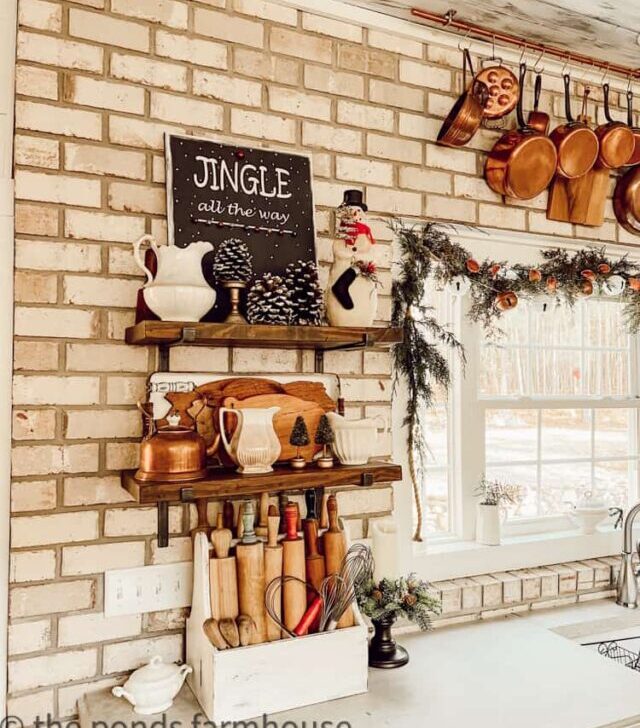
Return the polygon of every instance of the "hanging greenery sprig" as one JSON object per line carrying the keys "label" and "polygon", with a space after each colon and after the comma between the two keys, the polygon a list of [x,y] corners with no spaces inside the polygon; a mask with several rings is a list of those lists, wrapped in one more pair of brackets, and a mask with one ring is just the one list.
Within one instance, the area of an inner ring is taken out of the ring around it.
{"label": "hanging greenery sprig", "polygon": [[433,308],[424,304],[425,288],[433,266],[432,249],[445,245],[452,245],[443,227],[433,223],[408,227],[393,219],[390,224],[397,237],[400,255],[392,286],[392,324],[403,329],[403,341],[393,348],[396,379],[401,376],[407,384],[408,394],[407,412],[403,423],[408,429],[407,441],[409,457],[410,473],[417,512],[417,522],[414,540],[422,541],[422,508],[421,485],[428,449],[420,423],[420,411],[433,405],[434,386],[440,385],[447,390],[450,383],[450,373],[448,361],[440,347],[444,345],[457,351],[464,360],[464,352],[462,346],[452,333],[444,328],[433,314]]}

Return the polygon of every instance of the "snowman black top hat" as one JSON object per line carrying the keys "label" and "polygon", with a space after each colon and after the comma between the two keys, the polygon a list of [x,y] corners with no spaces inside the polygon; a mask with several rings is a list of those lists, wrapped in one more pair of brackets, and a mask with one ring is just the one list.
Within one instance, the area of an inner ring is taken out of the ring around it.
{"label": "snowman black top hat", "polygon": [[353,189],[349,189],[344,191],[344,197],[341,206],[358,207],[364,211],[362,212],[368,212],[368,207],[363,201],[363,194],[361,190]]}

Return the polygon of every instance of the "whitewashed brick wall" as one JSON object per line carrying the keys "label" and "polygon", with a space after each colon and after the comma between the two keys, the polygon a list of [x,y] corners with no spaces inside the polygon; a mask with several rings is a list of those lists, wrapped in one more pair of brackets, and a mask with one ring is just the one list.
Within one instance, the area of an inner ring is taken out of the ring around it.
{"label": "whitewashed brick wall", "polygon": [[[136,292],[142,280],[132,260],[130,243],[147,231],[166,241],[163,131],[189,132],[244,144],[287,145],[313,154],[318,250],[323,263],[330,263],[333,210],[346,186],[363,187],[373,216],[393,213],[635,243],[615,225],[610,205],[605,226],[595,230],[545,221],[545,198],[505,205],[479,180],[484,153],[499,132],[481,131],[466,150],[436,148],[432,141],[460,86],[457,52],[258,0],[20,0],[16,117],[16,312],[9,710],[29,724],[37,714],[73,716],[77,697],[90,687],[109,687],[157,651],[172,660],[183,657],[182,611],[106,621],[103,614],[103,574],[106,569],[190,559],[189,516],[178,506],[171,508],[171,548],[157,549],[155,510],[136,507],[119,485],[119,469],[135,466],[140,427],[134,403],[144,395],[146,374],[155,368],[155,351],[123,345],[124,328],[133,322]],[[390,364],[388,353],[328,354],[325,369],[340,373],[351,416],[382,414],[389,422]],[[180,348],[171,353],[173,370],[232,372],[314,371],[310,353]],[[346,491],[339,499],[355,536],[366,534],[368,518],[392,511],[391,488],[382,486],[371,491]],[[390,310],[390,235],[384,224],[375,222],[381,271],[380,323],[388,321]],[[543,96],[542,109],[559,111],[560,84]],[[380,454],[390,453],[390,433],[381,439]]]}

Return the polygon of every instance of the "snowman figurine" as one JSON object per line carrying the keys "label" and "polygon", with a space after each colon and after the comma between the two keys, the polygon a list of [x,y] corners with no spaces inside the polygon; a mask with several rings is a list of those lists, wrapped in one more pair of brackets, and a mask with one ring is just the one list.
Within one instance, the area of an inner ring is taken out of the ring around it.
{"label": "snowman figurine", "polygon": [[375,242],[370,227],[363,222],[363,215],[368,210],[360,190],[346,190],[342,204],[337,209],[337,232],[333,247],[334,261],[330,270],[326,298],[326,314],[330,325],[335,326],[367,327],[372,325],[376,317],[377,307],[377,277],[374,251]]}

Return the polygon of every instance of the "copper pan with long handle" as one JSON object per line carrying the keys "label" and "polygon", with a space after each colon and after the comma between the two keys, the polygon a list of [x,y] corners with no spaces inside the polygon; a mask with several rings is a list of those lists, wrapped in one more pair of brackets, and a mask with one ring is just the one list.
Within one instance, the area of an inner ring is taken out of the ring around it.
{"label": "copper pan with long handle", "polygon": [[634,151],[635,147],[634,135],[629,125],[622,122],[614,120],[611,116],[609,103],[610,87],[606,82],[603,86],[605,123],[598,126],[595,131],[599,141],[599,150],[597,162],[597,167],[608,169],[615,169],[627,165]]}
{"label": "copper pan with long handle", "polygon": [[[519,128],[505,133],[496,143],[488,156],[485,168],[485,178],[490,188],[499,194],[523,200],[535,197],[547,188],[555,173],[557,162],[557,153],[553,142],[544,134],[526,124],[523,115],[521,92],[516,106]],[[526,73],[526,64],[520,64],[520,88],[522,89]]]}
{"label": "copper pan with long handle", "polygon": [[626,94],[627,102],[627,123],[634,136],[634,150],[630,158],[627,163],[628,166],[632,166],[640,164],[640,128],[634,126],[633,121],[633,91],[629,88]]}
{"label": "copper pan with long handle", "polygon": [[571,80],[569,74],[563,74],[565,93],[565,112],[567,121],[553,130],[550,134],[550,138],[556,146],[558,159],[556,174],[569,179],[574,179],[582,176],[591,170],[596,162],[599,150],[599,141],[595,133],[583,119],[586,118],[586,106],[589,90],[586,88],[583,100],[583,112],[579,120],[574,120],[571,112],[570,91],[570,84]]}

